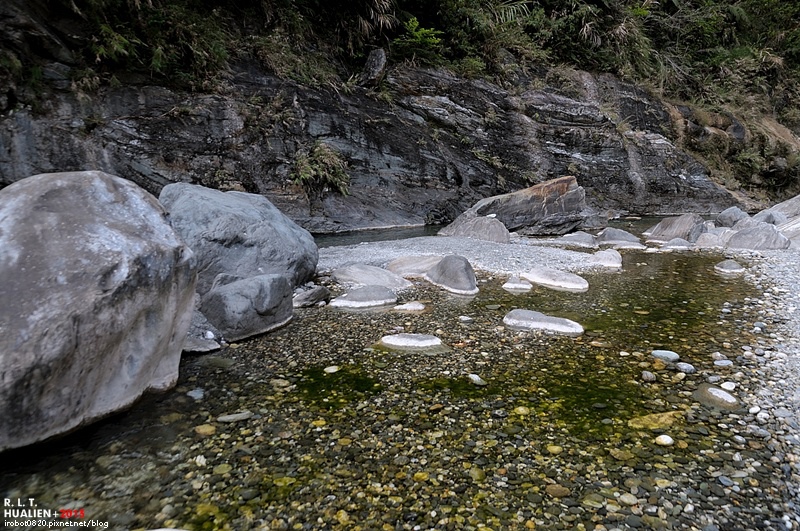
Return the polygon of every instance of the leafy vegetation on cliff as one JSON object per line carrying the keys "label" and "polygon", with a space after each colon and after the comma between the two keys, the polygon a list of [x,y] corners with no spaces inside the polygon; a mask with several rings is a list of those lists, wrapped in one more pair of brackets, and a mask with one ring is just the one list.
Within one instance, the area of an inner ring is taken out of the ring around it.
{"label": "leafy vegetation on cliff", "polygon": [[[698,126],[725,130],[736,122],[729,117],[759,122],[746,149],[711,149],[709,144],[696,146],[696,154],[722,173],[747,173],[771,188],[787,187],[787,175],[796,177],[800,167],[796,147],[781,139],[783,129],[800,132],[800,13],[800,3],[777,0],[186,0],[25,0],[63,36],[73,53],[72,85],[78,90],[91,89],[103,83],[158,82],[192,90],[218,90],[223,84],[230,64],[256,61],[277,75],[308,85],[346,89],[359,72],[369,51],[380,46],[388,51],[389,61],[442,66],[468,77],[487,77],[507,86],[537,78],[550,67],[609,72],[638,83],[675,102],[689,103],[693,110],[692,119]],[[0,85],[35,86],[42,80],[41,57],[34,46],[21,47],[0,39]]]}
{"label": "leafy vegetation on cliff", "polygon": [[[502,80],[512,67],[531,68],[536,66],[566,64],[592,71],[606,71],[634,80],[647,82],[669,95],[691,100],[722,101],[731,90],[766,96],[777,112],[789,105],[800,65],[800,3],[777,0],[430,0],[86,0],[57,0],[49,2],[52,18],[77,17],[82,23],[82,51],[87,67],[109,74],[130,68],[174,82],[199,87],[215,77],[230,61],[248,54],[267,59],[271,53],[322,54],[337,61],[345,80],[349,66],[361,65],[367,52],[374,47],[387,47],[391,59],[467,68]],[[0,68],[17,68],[8,51]],[[289,41],[282,49],[279,40]]]}

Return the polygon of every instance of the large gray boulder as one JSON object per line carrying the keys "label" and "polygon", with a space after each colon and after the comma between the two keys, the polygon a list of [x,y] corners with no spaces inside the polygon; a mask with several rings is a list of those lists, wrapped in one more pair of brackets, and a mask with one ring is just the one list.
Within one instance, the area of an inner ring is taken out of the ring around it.
{"label": "large gray boulder", "polygon": [[769,209],[765,209],[753,216],[753,220],[778,226],[786,223],[789,219],[787,215],[779,210]]}
{"label": "large gray boulder", "polygon": [[749,218],[749,215],[740,208],[736,206],[733,206],[726,209],[716,216],[715,223],[718,227],[732,227],[740,220]]}
{"label": "large gray boulder", "polygon": [[220,274],[211,289],[202,297],[201,310],[203,314],[222,334],[227,340],[235,341],[272,330],[285,324],[293,317],[293,291],[288,279],[281,274],[259,275],[243,279],[230,275]]}
{"label": "large gray boulder", "polygon": [[580,227],[593,215],[588,212],[585,197],[585,192],[572,175],[547,181],[519,191],[495,196],[480,200],[438,233],[444,236],[453,236],[464,230],[463,226],[472,223],[472,220],[481,216],[494,216],[509,230],[528,235],[561,235]]}
{"label": "large gray boulder", "polygon": [[774,225],[768,223],[760,222],[755,225],[740,230],[731,236],[727,243],[727,247],[738,249],[763,250],[769,250],[786,249],[791,245],[791,241],[777,229]]}
{"label": "large gray boulder", "polygon": [[509,243],[510,239],[510,233],[503,223],[494,216],[480,216],[476,217],[467,217],[461,218],[458,224],[454,223],[453,228],[442,235],[446,235],[462,237],[466,237],[499,243]]}
{"label": "large gray boulder", "polygon": [[315,273],[318,257],[317,247],[310,233],[296,224],[282,213],[263,196],[236,191],[224,192],[190,184],[177,183],[164,186],[159,199],[169,213],[171,225],[196,254],[198,262],[198,292],[202,295],[209,291],[217,275],[222,273],[244,278],[268,274],[280,274],[286,276],[293,287],[301,285],[310,280]]}
{"label": "large gray boulder", "polygon": [[38,174],[0,190],[0,335],[0,363],[3,375],[0,385],[0,450],[23,446],[66,432],[129,406],[147,390],[165,390],[176,383],[181,350],[192,315],[196,278],[195,261],[189,248],[181,241],[167,222],[165,212],[153,196],[126,180],[101,172]]}
{"label": "large gray boulder", "polygon": [[648,239],[652,241],[666,242],[675,238],[681,238],[690,242],[694,243],[702,233],[707,231],[704,219],[699,214],[686,214],[675,217],[665,218],[647,232]]}
{"label": "large gray boulder", "polygon": [[450,292],[462,295],[475,295],[479,292],[475,275],[474,270],[469,262],[465,257],[457,255],[448,255],[441,259],[438,263],[425,273],[424,278],[430,282]]}

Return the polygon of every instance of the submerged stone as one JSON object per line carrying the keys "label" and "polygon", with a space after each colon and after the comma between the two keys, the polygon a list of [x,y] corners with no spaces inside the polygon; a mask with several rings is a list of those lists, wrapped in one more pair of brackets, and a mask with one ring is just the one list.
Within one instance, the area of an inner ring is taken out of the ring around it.
{"label": "submerged stone", "polygon": [[503,321],[509,328],[520,330],[540,330],[570,336],[578,336],[584,333],[584,328],[578,323],[568,319],[550,316],[535,311],[520,309],[515,309],[510,312],[504,317]]}
{"label": "submerged stone", "polygon": [[489,385],[487,384],[489,383],[482,379],[479,375],[472,373],[471,373],[467,375],[467,379],[473,384],[477,386],[484,386]]}
{"label": "submerged stone", "polygon": [[424,303],[417,301],[411,301],[406,303],[398,305],[393,308],[395,311],[410,312],[420,312],[425,311],[426,307]]}
{"label": "submerged stone", "polygon": [[745,269],[743,266],[734,260],[728,259],[717,263],[714,267],[714,271],[719,274],[733,276],[738,275],[744,273]]}
{"label": "submerged stone", "polygon": [[698,388],[693,394],[694,399],[704,405],[718,409],[731,410],[737,410],[740,406],[738,399],[728,392],[711,384],[703,383]]}
{"label": "submerged stone", "polygon": [[382,286],[365,286],[350,291],[332,300],[329,306],[340,308],[362,308],[386,306],[396,302],[397,298],[394,292],[389,288]]}
{"label": "submerged stone", "polygon": [[519,275],[523,278],[533,283],[559,291],[578,292],[584,292],[588,290],[589,286],[588,281],[576,274],[547,267],[540,267],[533,270]]}
{"label": "submerged stone", "polygon": [[676,362],[681,358],[678,354],[672,351],[668,350],[662,350],[658,349],[652,351],[651,355],[656,358],[666,362],[670,362],[672,363]]}
{"label": "submerged stone", "polygon": [[514,293],[522,293],[530,291],[533,287],[531,283],[520,278],[519,275],[512,275],[502,286],[503,289],[509,292]]}
{"label": "submerged stone", "polygon": [[628,426],[634,429],[661,429],[669,427],[676,423],[684,414],[680,411],[668,411],[670,412],[659,413],[655,413],[633,418],[628,421]]}
{"label": "submerged stone", "polygon": [[383,336],[377,345],[393,350],[416,351],[428,351],[433,352],[446,351],[447,349],[439,338],[435,336],[426,334],[404,333],[396,334]]}

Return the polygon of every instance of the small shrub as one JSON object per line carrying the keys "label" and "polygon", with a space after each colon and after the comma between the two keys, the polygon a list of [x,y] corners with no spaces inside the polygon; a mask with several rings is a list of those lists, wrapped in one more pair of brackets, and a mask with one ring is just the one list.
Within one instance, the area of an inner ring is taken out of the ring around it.
{"label": "small shrub", "polygon": [[425,64],[432,65],[438,64],[442,62],[442,42],[441,37],[444,33],[438,30],[420,27],[419,22],[416,17],[412,17],[404,25],[406,32],[392,41],[392,50],[396,57],[400,59],[407,59]]}
{"label": "small shrub", "polygon": [[317,141],[310,152],[299,152],[296,156],[292,174],[293,182],[304,187],[310,197],[320,196],[329,190],[334,190],[344,196],[348,195],[348,190],[350,178],[346,171],[347,163],[338,152],[323,142]]}

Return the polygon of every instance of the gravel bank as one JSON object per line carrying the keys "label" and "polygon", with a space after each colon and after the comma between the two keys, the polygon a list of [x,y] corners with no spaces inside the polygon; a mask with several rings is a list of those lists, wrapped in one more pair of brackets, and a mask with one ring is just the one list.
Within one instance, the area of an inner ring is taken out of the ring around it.
{"label": "gravel bank", "polygon": [[397,258],[415,255],[439,255],[456,254],[466,257],[475,269],[495,273],[510,273],[519,272],[531,267],[540,265],[571,271],[587,270],[593,266],[587,262],[588,253],[546,246],[535,240],[521,239],[510,244],[502,244],[467,238],[431,236],[336,247],[327,247],[320,249],[318,272],[325,272],[350,264],[360,263],[382,267],[387,263]]}
{"label": "gravel bank", "polygon": [[[758,313],[773,324],[768,336],[775,353],[765,365],[764,386],[759,392],[757,407],[770,414],[767,418],[768,428],[780,444],[782,452],[774,456],[779,460],[795,503],[800,504],[800,439],[800,312],[800,249],[791,249],[782,251],[765,251],[755,254],[748,278],[763,291],[763,297],[758,303],[762,308]],[[795,515],[800,511],[795,504]]]}

